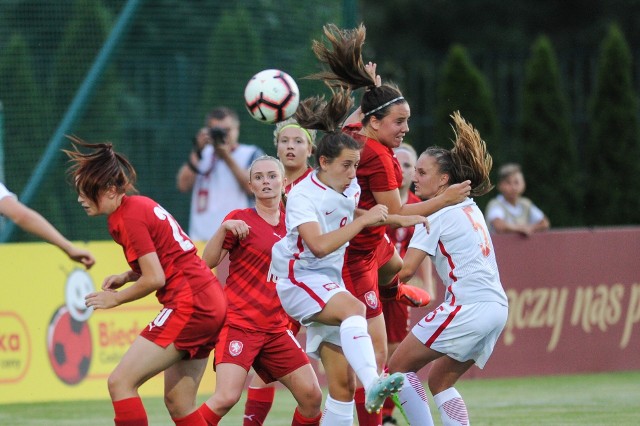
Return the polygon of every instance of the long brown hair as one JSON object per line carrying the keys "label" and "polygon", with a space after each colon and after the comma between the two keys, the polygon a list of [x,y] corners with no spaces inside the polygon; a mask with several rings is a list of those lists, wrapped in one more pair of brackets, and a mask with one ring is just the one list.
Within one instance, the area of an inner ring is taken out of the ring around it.
{"label": "long brown hair", "polygon": [[[88,143],[74,136],[67,136],[72,142],[73,150],[62,150],[68,156],[71,164],[67,171],[70,181],[77,191],[98,205],[100,195],[111,187],[115,187],[117,193],[136,192],[135,183],[137,176],[135,170],[129,161],[123,155],[116,152],[111,143]],[[89,152],[81,152],[79,147],[89,149]]]}
{"label": "long brown hair", "polygon": [[454,147],[449,150],[435,146],[427,148],[421,155],[427,155],[436,159],[440,173],[449,174],[449,184],[461,183],[466,180],[471,180],[471,196],[480,196],[489,192],[494,187],[491,183],[489,174],[491,170],[493,162],[491,155],[487,151],[486,144],[477,130],[460,115],[458,110],[451,115],[454,121],[453,130],[456,137],[453,141]]}
{"label": "long brown hair", "polygon": [[367,124],[372,116],[381,119],[388,114],[389,108],[393,105],[406,102],[400,90],[394,83],[386,82],[377,87],[375,79],[366,70],[362,55],[362,49],[366,36],[366,28],[362,23],[355,29],[341,29],[333,24],[328,24],[323,27],[325,37],[333,48],[327,47],[322,41],[314,40],[312,44],[312,48],[317,58],[330,69],[309,76],[309,78],[320,79],[332,87],[340,87],[355,90],[363,87],[367,89],[362,97],[360,105],[361,111],[365,116],[362,120],[363,126]]}
{"label": "long brown hair", "polygon": [[336,88],[333,92],[331,99],[327,102],[322,95],[308,98],[301,101],[295,115],[296,121],[304,128],[319,130],[324,132],[323,136],[317,143],[315,152],[316,164],[320,165],[320,157],[325,157],[331,161],[339,156],[344,148],[358,150],[361,148],[360,144],[347,134],[342,132],[339,124],[344,120],[353,104],[353,101],[350,95],[350,90],[341,88]]}

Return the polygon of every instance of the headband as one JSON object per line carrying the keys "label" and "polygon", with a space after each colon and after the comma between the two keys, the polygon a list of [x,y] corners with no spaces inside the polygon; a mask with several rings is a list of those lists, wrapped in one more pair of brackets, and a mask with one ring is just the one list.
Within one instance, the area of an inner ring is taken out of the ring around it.
{"label": "headband", "polygon": [[304,131],[305,135],[306,134],[311,145],[314,145],[314,139],[311,135],[309,131],[298,124],[292,123],[281,127],[278,131],[278,136],[284,129],[291,128],[298,128]]}
{"label": "headband", "polygon": [[405,99],[402,95],[391,100],[364,114],[365,117],[370,115],[394,103],[400,100],[404,100]]}

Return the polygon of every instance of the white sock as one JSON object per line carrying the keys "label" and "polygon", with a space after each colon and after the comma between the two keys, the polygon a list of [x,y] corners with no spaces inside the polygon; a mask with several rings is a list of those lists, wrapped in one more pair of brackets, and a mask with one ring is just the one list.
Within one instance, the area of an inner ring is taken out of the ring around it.
{"label": "white sock", "polygon": [[340,337],[343,353],[358,378],[365,388],[365,391],[369,389],[372,383],[376,381],[379,377],[377,369],[374,351],[371,338],[367,330],[367,322],[365,318],[360,316],[355,315],[348,318],[343,321],[340,326]]}
{"label": "white sock", "polygon": [[423,386],[415,373],[411,372],[405,375],[405,380],[402,388],[398,393],[398,398],[410,424],[413,426],[435,426],[430,412],[427,400],[427,396]]}
{"label": "white sock", "polygon": [[352,426],[354,418],[353,412],[354,408],[354,401],[347,402],[343,402],[335,400],[328,395],[325,402],[325,406],[320,423],[321,426]]}
{"label": "white sock", "polygon": [[470,425],[468,414],[466,406],[461,396],[455,388],[451,387],[441,392],[434,396],[434,400],[439,411],[444,426],[458,426],[462,425],[466,426]]}

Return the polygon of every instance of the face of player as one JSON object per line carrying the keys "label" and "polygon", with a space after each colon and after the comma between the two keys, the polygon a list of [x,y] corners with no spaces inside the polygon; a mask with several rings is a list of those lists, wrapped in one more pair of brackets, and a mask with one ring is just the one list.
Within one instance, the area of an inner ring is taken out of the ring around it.
{"label": "face of player", "polygon": [[286,172],[295,172],[307,169],[308,165],[308,159],[312,153],[312,146],[308,139],[304,130],[297,127],[287,127],[279,133],[277,141],[277,156],[283,164]]}
{"label": "face of player", "polygon": [[238,143],[239,133],[239,124],[232,116],[227,116],[221,120],[215,119],[209,120],[208,124],[209,128],[217,127],[223,129],[226,133],[224,140],[225,144],[231,147],[235,147]]}
{"label": "face of player", "polygon": [[434,157],[426,155],[421,155],[416,162],[415,174],[414,178],[415,190],[416,195],[423,199],[429,199],[438,195],[442,192],[449,186],[448,183],[449,178],[447,174],[441,173]]}
{"label": "face of player", "polygon": [[517,200],[524,192],[526,187],[524,178],[522,173],[514,173],[499,183],[499,190],[508,202],[509,200],[514,205]]}
{"label": "face of player", "polygon": [[345,191],[350,186],[351,182],[356,176],[356,171],[360,158],[360,151],[346,148],[344,148],[338,157],[331,160],[323,156],[320,157],[320,171],[317,176],[324,184],[341,193]]}
{"label": "face of player", "polygon": [[403,178],[401,187],[404,189],[409,187],[413,181],[415,172],[416,160],[415,156],[406,150],[400,149],[395,154],[400,165],[401,166]]}
{"label": "face of player", "polygon": [[376,139],[385,146],[392,148],[398,147],[403,141],[405,134],[409,132],[408,122],[410,117],[410,108],[407,102],[392,105],[389,109],[389,113],[380,120],[372,117],[369,124],[376,133]]}
{"label": "face of player", "polygon": [[250,175],[250,186],[257,200],[263,200],[275,198],[281,198],[282,190],[284,184],[283,177],[279,166],[274,160],[262,160],[254,163]]}
{"label": "face of player", "polygon": [[78,201],[89,217],[90,216],[109,215],[115,211],[120,204],[122,199],[122,194],[118,194],[115,189],[115,187],[112,187],[105,191],[104,191],[98,196],[97,203],[89,198],[80,191],[78,195]]}

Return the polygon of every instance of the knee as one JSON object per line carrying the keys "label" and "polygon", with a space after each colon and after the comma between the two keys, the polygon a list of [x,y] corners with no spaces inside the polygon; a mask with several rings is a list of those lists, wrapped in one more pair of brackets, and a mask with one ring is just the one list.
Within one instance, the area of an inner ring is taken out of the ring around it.
{"label": "knee", "polygon": [[195,399],[189,400],[185,400],[185,397],[164,394],[164,403],[172,419],[173,418],[181,418],[186,416],[192,412],[196,409],[196,403]]}
{"label": "knee", "polygon": [[127,381],[125,376],[121,375],[116,372],[112,372],[109,376],[107,380],[107,384],[108,390],[112,400],[119,400],[128,397],[137,392],[137,388],[134,384]]}
{"label": "knee", "polygon": [[366,308],[364,304],[359,300],[354,297],[352,302],[344,311],[342,320],[343,320],[352,316],[357,316],[366,317]]}
{"label": "knee", "polygon": [[241,395],[241,390],[238,392],[232,389],[224,390],[220,390],[220,392],[218,387],[216,391],[210,400],[212,403],[214,411],[219,414],[223,415],[236,405],[240,399]]}
{"label": "knee", "polygon": [[318,383],[308,383],[303,385],[299,391],[300,397],[298,402],[300,407],[300,411],[307,417],[314,417],[321,409],[323,395]]}

